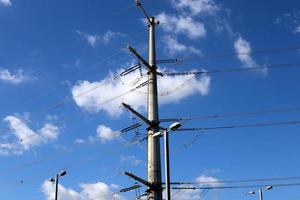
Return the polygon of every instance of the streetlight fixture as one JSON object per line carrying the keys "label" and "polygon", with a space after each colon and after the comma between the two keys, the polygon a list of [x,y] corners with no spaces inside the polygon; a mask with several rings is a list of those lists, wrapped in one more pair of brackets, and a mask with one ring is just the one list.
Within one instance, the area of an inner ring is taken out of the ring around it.
{"label": "streetlight fixture", "polygon": [[244,194],[246,195],[250,195],[259,194],[260,200],[263,200],[263,191],[265,191],[273,189],[273,186],[268,186],[266,187],[257,189],[259,190],[257,191],[251,191]]}
{"label": "streetlight fixture", "polygon": [[169,128],[168,129],[164,129],[163,132],[158,132],[154,134],[153,133],[153,137],[159,137],[164,136],[164,147],[165,165],[165,178],[166,196],[166,200],[170,200],[171,196],[170,195],[170,174],[169,157],[169,136],[168,136],[170,131],[174,131],[181,127],[181,124],[178,122],[174,122],[176,123],[171,124]]}
{"label": "streetlight fixture", "polygon": [[56,174],[56,177],[54,178],[49,179],[50,182],[55,183],[55,200],[57,200],[58,196],[58,184],[59,178],[64,176],[68,173],[65,171],[66,170],[59,172],[61,173]]}

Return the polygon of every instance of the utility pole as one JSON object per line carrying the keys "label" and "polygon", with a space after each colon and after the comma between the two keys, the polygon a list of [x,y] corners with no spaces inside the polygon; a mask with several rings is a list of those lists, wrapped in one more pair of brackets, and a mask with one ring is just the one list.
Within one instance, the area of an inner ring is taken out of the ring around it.
{"label": "utility pole", "polygon": [[149,31],[149,53],[148,62],[137,53],[133,47],[129,47],[129,51],[133,53],[143,64],[148,70],[148,80],[147,105],[148,115],[147,119],[139,114],[129,107],[138,117],[142,117],[142,120],[148,124],[148,131],[147,135],[148,139],[147,162],[147,180],[150,185],[148,195],[148,200],[162,200],[162,194],[161,171],[160,144],[160,138],[158,137],[154,138],[152,135],[160,130],[159,123],[158,99],[157,90],[157,74],[162,75],[157,72],[156,61],[155,33],[155,27],[160,22],[155,22],[155,18],[148,15],[141,3],[140,0],[135,0],[136,6],[140,8],[147,20]]}
{"label": "utility pole", "polygon": [[263,200],[262,188],[259,188],[259,194],[260,200]]}
{"label": "utility pole", "polygon": [[129,46],[128,48],[131,53],[147,68],[148,72],[148,78],[147,83],[148,87],[147,96],[147,108],[148,114],[147,118],[143,116],[133,109],[127,104],[123,103],[123,106],[129,110],[143,121],[148,124],[147,133],[148,144],[147,151],[147,181],[139,178],[143,183],[147,183],[148,191],[147,189],[148,196],[148,200],[162,200],[161,164],[160,151],[160,137],[153,137],[153,134],[157,133],[160,129],[159,124],[158,97],[157,90],[157,75],[163,75],[157,71],[156,60],[155,33],[155,26],[160,22],[156,22],[154,17],[148,15],[146,11],[141,4],[140,0],[135,0],[136,6],[140,8],[147,20],[149,31],[149,47],[148,62],[141,56],[137,53],[135,49]]}
{"label": "utility pole", "polygon": [[58,184],[59,174],[57,174],[55,180],[55,200],[57,200],[58,196]]}
{"label": "utility pole", "polygon": [[68,173],[65,171],[63,171],[61,172],[57,174],[56,174],[55,178],[53,178],[49,179],[50,182],[55,183],[55,200],[58,200],[58,186],[59,178],[64,176]]}
{"label": "utility pole", "polygon": [[155,35],[155,27],[156,25],[154,17],[150,17],[149,20],[149,64],[152,68],[152,72],[148,73],[148,118],[153,124],[153,126],[149,128],[148,133],[148,182],[149,182],[158,186],[156,191],[151,191],[148,197],[149,200],[151,199],[160,200],[162,199],[161,178],[161,169],[160,146],[160,137],[153,137],[153,134],[159,131],[159,113],[158,106],[157,83],[157,77],[156,58]]}

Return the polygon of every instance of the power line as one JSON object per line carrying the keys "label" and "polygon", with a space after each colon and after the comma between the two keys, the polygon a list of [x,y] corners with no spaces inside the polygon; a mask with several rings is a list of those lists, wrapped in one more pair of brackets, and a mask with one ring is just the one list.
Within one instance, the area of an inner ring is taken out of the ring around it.
{"label": "power line", "polygon": [[[266,187],[270,185],[238,185],[236,186],[224,186],[206,187],[172,187],[172,189],[177,190],[210,190],[228,189],[234,189],[249,188],[253,188]],[[296,186],[300,186],[300,183],[287,183],[285,184],[272,184],[273,187],[287,187]]]}
{"label": "power line", "polygon": [[[126,149],[135,145],[139,143],[136,142],[135,143],[131,143],[126,145],[117,147],[111,150],[104,152],[100,155],[93,156],[83,159],[78,160],[71,163],[62,168],[59,169],[61,170],[65,170],[70,169],[74,167],[80,166],[95,160],[101,159],[116,152],[120,150]],[[40,161],[36,161],[23,165],[24,169],[26,167],[30,167],[36,164],[41,163],[42,160],[38,160]],[[26,183],[27,182],[33,179],[33,176],[29,176],[30,178],[26,180]],[[24,184],[25,183],[25,179],[23,177],[22,184]],[[56,156],[52,156],[53,158],[51,159],[59,158]],[[42,161],[46,161],[46,158],[45,160]],[[49,160],[51,160],[50,158]],[[7,173],[9,173],[8,171]],[[7,186],[7,183],[6,184]]]}
{"label": "power line", "polygon": [[273,122],[257,123],[251,124],[233,125],[227,125],[223,126],[209,127],[185,128],[178,129],[175,131],[205,131],[212,130],[227,129],[244,128],[252,128],[261,127],[276,126],[293,125],[295,125],[300,124],[300,120],[298,121],[293,121],[277,122]]}
{"label": "power line", "polygon": [[177,59],[173,59],[171,60],[176,60],[179,62],[185,62],[199,60],[200,60],[221,59],[231,57],[242,55],[254,55],[259,54],[278,53],[282,53],[287,52],[296,51],[300,50],[300,46],[294,46],[290,47],[276,48],[271,48],[257,49],[252,51],[252,52],[230,53],[219,54],[203,55],[191,57],[181,58]]}
{"label": "power line", "polygon": [[259,182],[276,181],[281,181],[296,180],[300,180],[300,176],[295,176],[291,177],[284,177],[266,178],[250,179],[246,179],[230,180],[226,180],[212,181],[208,181],[190,182],[173,182],[170,184],[175,185],[199,185],[215,184],[232,183],[238,183],[255,182]]}
{"label": "power line", "polygon": [[[113,101],[139,89],[142,88],[148,84],[148,81],[145,81],[137,86],[123,93],[106,100],[99,104],[101,106],[109,103]],[[80,94],[73,98],[79,98],[98,88],[99,88],[105,83],[102,83]],[[50,107],[43,112],[49,112],[49,111],[57,108],[63,105],[65,102],[70,100],[71,99],[67,99],[63,101],[51,107]],[[21,138],[21,142],[32,137],[33,137],[37,136],[34,134],[32,134],[26,137]],[[23,124],[23,121],[19,121],[21,122],[15,124],[15,126],[19,126],[19,125]],[[2,129],[1,131],[5,130],[9,130],[9,128],[4,128],[6,129]],[[67,121],[69,120],[65,120],[63,121]],[[73,118],[75,117],[73,116],[72,116]]]}
{"label": "power line", "polygon": [[216,119],[228,117],[232,117],[251,116],[260,115],[273,114],[291,112],[296,112],[300,111],[300,107],[296,107],[292,108],[274,109],[269,110],[265,110],[249,112],[243,112],[231,113],[217,114],[200,116],[188,117],[172,118],[168,118],[162,119],[159,121],[164,122],[183,121],[198,120],[212,119]]}
{"label": "power line", "polygon": [[[101,105],[103,105],[115,100],[115,99],[120,98],[120,97],[130,93],[145,86],[146,85],[145,82],[131,89],[126,92],[116,96],[103,102]],[[47,158],[41,159],[25,164],[19,168],[24,168],[38,164],[46,161],[51,160],[55,158],[55,156],[50,156]],[[78,126],[78,124],[82,124],[87,122],[88,121],[84,121],[74,125],[71,127],[66,128],[60,131],[60,133],[66,132]],[[23,137],[21,140],[23,141],[33,136],[31,135],[27,137]],[[64,119],[63,123],[69,122],[71,118],[69,118],[65,120]],[[97,116],[96,116],[91,119],[93,119],[97,118]],[[74,118],[74,115],[72,115],[72,118]],[[22,123],[20,123],[16,125],[20,125]]]}
{"label": "power line", "polygon": [[240,67],[234,68],[230,68],[218,69],[206,71],[205,70],[201,71],[195,71],[177,72],[163,72],[163,75],[166,76],[175,76],[198,75],[211,74],[229,72],[237,72],[250,71],[254,71],[268,69],[291,68],[289,67],[300,67],[300,63],[296,63],[280,64],[268,65],[252,66],[254,67],[244,68]]}
{"label": "power line", "polygon": [[[67,81],[69,81],[77,77],[82,74],[87,72],[99,65],[105,62],[118,55],[122,52],[125,47],[123,47],[121,48],[113,54],[105,58],[94,64],[84,68],[84,70],[68,78]],[[72,97],[71,97],[67,95],[60,101],[38,112],[34,114],[36,117],[42,115],[59,108],[71,101],[72,101]],[[105,84],[104,82],[100,84],[99,84],[93,88],[87,90],[78,95],[76,98],[78,98],[100,87],[100,86]],[[34,102],[37,101],[37,97],[34,101],[31,100],[24,104],[23,105],[29,104]],[[114,77],[115,80],[119,80],[120,78],[120,76],[119,75]],[[0,131],[1,132],[9,129],[7,128],[2,128]],[[145,32],[146,31],[142,31],[135,35],[136,36],[140,35],[140,34]],[[17,126],[21,124],[21,123],[17,124],[15,125]],[[47,94],[51,93],[49,92],[45,93]],[[8,115],[9,115],[9,113],[5,114]]]}

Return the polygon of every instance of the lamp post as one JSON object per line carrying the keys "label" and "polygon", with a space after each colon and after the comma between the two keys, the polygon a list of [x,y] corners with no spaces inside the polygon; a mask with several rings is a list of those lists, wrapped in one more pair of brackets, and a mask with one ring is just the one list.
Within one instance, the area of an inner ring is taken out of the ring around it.
{"label": "lamp post", "polygon": [[168,136],[170,131],[174,131],[182,126],[181,125],[179,122],[175,122],[167,129],[166,129],[162,132],[158,132],[154,134],[153,133],[153,137],[159,137],[163,135],[164,137],[164,147],[165,165],[165,178],[166,196],[166,200],[170,200],[171,199],[170,190],[170,174],[169,157],[169,136]]}
{"label": "lamp post", "polygon": [[268,186],[266,187],[257,189],[259,190],[257,191],[251,191],[246,193],[246,195],[253,195],[258,193],[259,195],[260,200],[263,200],[263,191],[265,191],[273,189],[273,186]]}
{"label": "lamp post", "polygon": [[64,176],[68,173],[65,171],[63,171],[61,172],[55,175],[57,176],[54,178],[49,179],[50,182],[55,183],[55,200],[57,200],[58,196],[58,184],[59,178]]}

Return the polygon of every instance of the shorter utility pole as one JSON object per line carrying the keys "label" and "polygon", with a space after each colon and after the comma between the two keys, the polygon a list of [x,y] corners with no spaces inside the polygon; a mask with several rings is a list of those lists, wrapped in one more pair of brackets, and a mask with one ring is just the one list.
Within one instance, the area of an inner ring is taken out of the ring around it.
{"label": "shorter utility pole", "polygon": [[262,188],[259,188],[259,194],[260,200],[263,200]]}
{"label": "shorter utility pole", "polygon": [[164,157],[165,163],[165,180],[166,196],[166,200],[171,200],[171,195],[170,178],[170,170],[169,153],[169,133],[170,131],[174,131],[181,127],[181,125],[179,122],[175,122],[167,129],[163,129],[163,131],[158,132],[153,135],[154,139],[156,137],[164,136],[164,153],[165,159]]}
{"label": "shorter utility pole", "polygon": [[55,178],[53,178],[49,179],[50,182],[55,183],[55,200],[58,200],[58,186],[59,178],[66,175],[67,172],[65,171],[63,171],[61,172],[57,174],[56,174]]}

